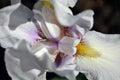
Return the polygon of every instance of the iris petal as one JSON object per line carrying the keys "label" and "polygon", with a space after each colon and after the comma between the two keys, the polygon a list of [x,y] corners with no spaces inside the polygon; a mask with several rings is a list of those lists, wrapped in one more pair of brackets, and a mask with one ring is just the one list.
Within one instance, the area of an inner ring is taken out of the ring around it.
{"label": "iris petal", "polygon": [[120,48],[119,50],[120,46],[120,35],[116,34],[112,35],[108,34],[104,34],[97,32],[93,31],[89,31],[88,34],[87,32],[83,40],[83,41],[86,45],[90,46],[95,49],[100,51],[99,52],[100,56],[96,58],[89,57],[83,56],[78,56],[77,59],[77,63],[79,68],[78,70],[83,73],[85,73],[85,74],[88,79],[89,80],[118,80],[120,79],[119,75],[120,77],[120,71],[119,69],[120,65],[120,60],[119,62],[120,56]]}
{"label": "iris petal", "polygon": [[[59,3],[61,2],[57,2],[56,0],[52,3],[54,3],[53,6],[54,4],[55,12],[57,19],[59,22],[61,24],[68,27],[69,26],[70,27],[76,24],[76,25],[80,25],[78,26],[85,28],[89,30],[93,25],[93,18],[94,12],[92,10],[88,10],[84,11],[81,13],[75,16],[73,16],[72,11],[67,7],[61,4]],[[59,15],[60,14],[62,15]]]}
{"label": "iris petal", "polygon": [[[12,78],[12,80],[38,80],[38,76],[42,73],[44,73],[44,68],[40,67],[40,65],[36,62],[38,62],[36,57],[28,50],[31,48],[28,48],[28,44],[24,41],[20,41],[17,45],[16,43],[16,47],[15,45],[14,48],[8,48],[5,55],[5,61],[7,70],[9,74]],[[42,80],[46,80],[44,78],[46,77],[40,77],[44,79]]]}
{"label": "iris petal", "polygon": [[60,52],[61,52],[68,55],[72,55],[76,53],[76,47],[75,47],[79,42],[81,40],[78,39],[65,36],[65,37],[62,38],[59,43],[59,48]]}

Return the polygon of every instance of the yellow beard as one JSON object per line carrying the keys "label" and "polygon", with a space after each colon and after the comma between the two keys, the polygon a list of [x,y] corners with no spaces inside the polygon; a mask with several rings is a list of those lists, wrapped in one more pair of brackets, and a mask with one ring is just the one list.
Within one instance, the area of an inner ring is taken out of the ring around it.
{"label": "yellow beard", "polygon": [[77,49],[77,53],[74,55],[79,55],[83,56],[88,57],[96,58],[100,56],[99,51],[98,51],[90,46],[83,43],[79,43],[76,47]]}

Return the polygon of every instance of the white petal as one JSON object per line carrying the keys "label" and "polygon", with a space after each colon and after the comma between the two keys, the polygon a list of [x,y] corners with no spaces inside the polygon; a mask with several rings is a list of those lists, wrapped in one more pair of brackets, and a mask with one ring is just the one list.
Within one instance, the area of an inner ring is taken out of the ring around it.
{"label": "white petal", "polygon": [[11,6],[9,6],[4,8],[0,10],[0,26],[9,26],[10,29],[14,30],[17,26],[26,22],[32,18],[33,16],[33,15],[32,11],[23,5],[19,3]]}
{"label": "white petal", "polygon": [[73,26],[72,25],[70,32],[71,32],[73,37],[81,39],[83,35],[87,32],[84,28],[77,25]]}
{"label": "white petal", "polygon": [[37,69],[42,71],[44,69],[42,68],[41,68],[39,64],[36,62],[38,61],[36,57],[34,55],[30,50],[30,45],[24,41],[20,41],[20,42],[16,44],[14,48],[9,48],[7,49],[6,54],[10,54],[19,60],[20,60],[20,65],[22,70],[24,71],[28,71],[33,69]]}
{"label": "white petal", "polygon": [[17,3],[17,4],[6,7],[0,10],[0,26],[7,26],[12,30],[13,30],[18,26],[21,24],[25,23],[33,17],[33,15],[32,11],[23,5],[19,3]]}
{"label": "white petal", "polygon": [[6,48],[14,46],[14,45],[18,40],[18,39],[12,36],[11,37],[10,31],[7,26],[2,27],[4,26],[0,26],[0,46],[3,46],[1,47]]}
{"label": "white petal", "polygon": [[[44,66],[44,69],[46,65],[47,67],[45,68],[49,71],[47,72],[54,72],[59,75],[62,76],[66,77],[71,80],[74,80],[78,73],[78,71],[75,71],[76,65],[76,63],[74,57],[70,55],[71,56],[68,56],[64,57],[60,66],[55,66],[55,61],[54,63],[55,58],[53,56],[56,51],[55,50],[52,52],[50,51],[49,53],[49,48],[51,50],[50,46],[51,47],[54,47],[54,43],[53,45],[51,44],[45,44],[41,43],[35,47],[33,48],[35,48],[37,52],[36,51],[35,55],[38,59],[42,65],[40,66]],[[57,47],[56,45],[55,47]],[[42,46],[39,46],[40,45]],[[36,49],[37,48],[39,49]]]}
{"label": "white petal", "polygon": [[[20,39],[24,39],[29,42],[33,42],[37,39],[41,39],[41,38],[38,33],[38,31],[36,27],[33,23],[34,22],[28,22],[24,24],[22,24],[19,26],[13,31],[11,31],[12,36],[17,37],[15,38],[22,40]],[[23,37],[23,35],[24,35],[24,36]]]}
{"label": "white petal", "polygon": [[56,67],[54,62],[57,52],[56,54],[57,50],[57,45],[55,43],[45,42],[40,42],[38,43],[32,47],[32,51],[33,51],[35,56],[38,60],[41,65],[42,63],[41,67],[43,67],[43,68],[48,70],[54,72]]}
{"label": "white petal", "polygon": [[38,80],[46,80],[46,73],[43,74],[38,77]]}
{"label": "white petal", "polygon": [[12,12],[9,18],[10,19],[9,22],[9,28],[13,30],[18,26],[22,24],[27,22],[33,18],[33,13],[30,9],[25,6],[21,4],[20,4],[18,8],[15,10],[13,11],[15,12]]}
{"label": "white petal", "polygon": [[68,0],[68,3],[70,7],[74,7],[78,0]]}
{"label": "white petal", "polygon": [[63,57],[62,58],[61,63],[57,63],[60,65],[56,65],[56,69],[54,71],[55,73],[63,77],[65,77],[69,79],[70,80],[76,80],[76,76],[77,76],[79,72],[77,71],[76,70],[76,66],[75,57],[74,59],[73,55],[68,55]]}
{"label": "white petal", "polygon": [[[68,55],[66,56],[62,59],[62,62],[60,66],[58,67],[57,68],[58,71],[64,71],[65,74],[65,70],[66,72],[68,70],[69,71],[73,71],[73,73],[76,67],[76,64],[75,59],[72,55]],[[76,75],[77,75],[77,73],[73,74]],[[63,75],[64,75],[64,74],[60,74]]]}
{"label": "white petal", "polygon": [[14,5],[10,6],[0,9],[0,27],[3,26],[8,26],[11,14],[21,5],[19,4]]}
{"label": "white petal", "polygon": [[68,25],[68,19],[69,21],[72,20],[67,18],[70,18],[67,16],[72,16],[73,15],[71,10],[67,7],[59,3],[58,1],[54,0],[53,1],[53,7],[54,5],[55,14],[59,23],[65,26],[71,26],[73,25],[69,25],[70,23]]}
{"label": "white petal", "polygon": [[19,39],[17,39],[13,37],[10,37],[9,35],[1,38],[0,39],[0,46],[2,46],[4,48],[13,47],[18,40]]}
{"label": "white petal", "polygon": [[75,76],[76,72],[78,75],[78,72],[73,70],[62,70],[64,71],[60,70],[62,71],[56,72],[56,73],[61,76],[64,77],[65,77],[69,80],[76,80],[76,74]]}
{"label": "white petal", "polygon": [[77,0],[63,0],[65,1],[61,0],[58,0],[56,1],[63,5],[67,7],[74,7],[77,2]]}
{"label": "white petal", "polygon": [[74,7],[78,0],[66,0],[68,1],[68,5],[71,7]]}
{"label": "white petal", "polygon": [[76,53],[76,48],[75,47],[79,42],[81,40],[78,39],[65,36],[65,37],[62,38],[59,43],[58,47],[60,51],[60,52],[70,55],[74,55],[72,54]]}
{"label": "white petal", "polygon": [[[50,46],[51,47],[54,47],[54,43],[53,45],[49,43],[50,44],[44,44],[42,43],[40,44],[35,47],[33,48],[35,48],[37,52],[36,51],[35,55],[38,59],[42,65],[40,65],[45,67],[43,68],[46,68],[48,72],[54,72],[59,75],[62,76],[63,76],[69,79],[70,80],[75,80],[76,75],[77,77],[78,71],[75,70],[76,66],[76,63],[73,56],[68,56],[64,57],[64,60],[63,58],[62,62],[60,66],[55,66],[55,61],[54,63],[55,58],[53,56],[56,51],[55,49],[52,53],[53,54],[49,53],[52,52],[48,50],[50,49],[51,50]],[[57,47],[56,45],[55,47]],[[40,45],[42,46],[39,46]],[[37,48],[39,49],[36,49]]]}
{"label": "white petal", "polygon": [[[74,17],[73,22],[74,22],[78,25],[86,30],[90,30],[93,26],[93,19],[94,11],[92,10],[86,10],[82,12],[75,16]],[[72,16],[71,19],[73,18]],[[78,18],[78,19],[77,20],[77,18]]]}
{"label": "white petal", "polygon": [[41,74],[43,75],[38,76],[40,73],[38,70],[34,69],[27,72],[25,72],[21,69],[20,62],[17,58],[14,57],[10,54],[5,54],[5,62],[8,73],[12,79],[13,80],[46,80],[46,74]]}
{"label": "white petal", "polygon": [[[53,57],[49,54],[48,53],[49,53],[45,48],[42,49],[35,54],[36,57],[36,56],[40,63],[42,63],[40,64],[43,68],[45,68],[46,70],[48,70],[48,71],[53,71],[54,72],[55,71],[55,64],[54,64]],[[41,64],[42,64],[42,65]]]}
{"label": "white petal", "polygon": [[88,32],[85,36],[83,40],[84,40],[85,44],[90,46],[95,49],[98,50],[98,53],[95,54],[100,54],[100,56],[96,58],[81,56],[77,57],[77,63],[79,67],[79,71],[83,73],[87,76],[88,80],[120,80],[120,68],[119,70],[120,64],[120,60],[119,62],[120,56],[120,35],[118,34],[110,35],[104,34],[97,32],[93,31],[89,31],[91,32]]}
{"label": "white petal", "polygon": [[55,17],[54,9],[53,9],[49,7],[46,6],[42,8],[42,15],[45,21],[52,23],[56,23],[57,25],[56,15]]}
{"label": "white petal", "polygon": [[[18,58],[13,56],[14,55],[8,52],[6,52],[5,57],[5,62],[8,73],[12,79],[13,80],[46,80],[45,74],[42,75],[38,77],[38,76],[41,72],[40,71],[36,69],[32,69],[28,71],[27,72],[22,69],[20,64],[20,60]],[[30,62],[25,64],[30,66],[32,65],[28,65],[32,63],[31,61],[34,59],[30,58],[30,56],[28,57],[29,56],[26,57],[25,55],[26,59],[26,61],[24,58],[25,62],[28,60],[27,58],[29,58],[29,60],[28,62]],[[16,53],[17,55],[17,50]],[[20,54],[23,52],[19,53]]]}
{"label": "white petal", "polygon": [[33,10],[35,19],[37,19],[41,29],[43,32],[46,38],[52,38],[51,34],[49,32],[45,22],[40,11],[36,10]]}
{"label": "white petal", "polygon": [[16,42],[17,40],[17,38],[10,33],[12,28],[12,31],[14,29],[19,25],[22,23],[24,23],[29,20],[27,19],[30,18],[32,15],[31,11],[27,8],[19,3],[11,6],[9,6],[4,8],[0,10],[0,42],[3,48],[4,47],[5,48],[13,46]]}
{"label": "white petal", "polygon": [[18,40],[22,40],[23,39],[31,43],[33,43],[36,39],[40,39],[42,38],[38,35],[38,31],[35,25],[31,22],[26,22],[28,23],[22,24],[19,26],[14,30],[13,31],[9,29],[5,26],[6,27],[0,27],[0,32],[1,30],[0,34],[1,32],[0,37],[0,42],[4,48],[10,47],[14,45]]}
{"label": "white petal", "polygon": [[52,36],[52,38],[56,38],[60,37],[60,32],[61,34],[60,30],[59,26],[58,26],[54,24],[48,23],[46,23],[47,29],[48,27],[49,32]]}
{"label": "white petal", "polygon": [[42,46],[39,46],[39,51],[36,52],[35,55],[38,59],[42,65],[40,65],[45,67],[43,68],[46,68],[48,72],[54,72],[59,75],[67,78],[70,80],[75,80],[76,77],[78,73],[79,72],[75,70],[76,66],[75,60],[74,60],[73,56],[66,56],[63,60],[63,61],[59,67],[56,67],[54,61],[54,59],[48,50],[49,50],[48,45],[40,44]]}
{"label": "white petal", "polygon": [[92,10],[88,10],[84,11],[81,13],[75,16],[73,16],[71,10],[67,7],[61,4],[55,0],[54,1],[53,3],[55,4],[53,4],[55,9],[55,13],[58,20],[61,25],[62,23],[62,25],[71,27],[71,26],[75,25],[75,24],[80,26],[81,27],[85,28],[86,29],[90,29],[93,25],[93,16],[94,12]]}
{"label": "white petal", "polygon": [[[44,0],[46,1],[39,1],[35,4],[34,8],[35,6],[34,10],[36,10],[40,11],[42,16],[45,21],[49,23],[58,24],[58,22],[56,18],[53,6],[49,0]],[[46,4],[44,6],[44,4],[45,2]],[[43,2],[44,2],[44,3],[43,3]]]}
{"label": "white petal", "polygon": [[[37,20],[40,20],[38,21],[39,25],[40,25],[40,27],[43,32],[45,34],[46,38],[52,38],[53,39],[53,38],[58,38],[60,36],[60,28],[57,25],[45,22],[41,14],[42,13],[36,10],[34,10],[35,17]],[[40,21],[40,22],[39,21]]]}
{"label": "white petal", "polygon": [[13,80],[33,80],[37,77],[34,76],[34,73],[33,75],[30,73],[26,73],[22,71],[20,65],[19,60],[14,57],[10,54],[5,54],[5,60],[6,66],[8,73],[12,79]]}
{"label": "white petal", "polygon": [[[53,6],[51,2],[52,0],[38,0],[35,4],[34,6],[33,9],[35,9],[38,10],[44,13],[45,10],[45,14],[42,15],[45,15],[50,13],[51,14],[51,11],[53,13],[54,11],[53,11]],[[46,12],[48,12],[48,13],[46,13]],[[48,16],[49,18],[50,16]],[[47,11],[48,10],[48,11]],[[49,11],[50,11],[50,12]]]}

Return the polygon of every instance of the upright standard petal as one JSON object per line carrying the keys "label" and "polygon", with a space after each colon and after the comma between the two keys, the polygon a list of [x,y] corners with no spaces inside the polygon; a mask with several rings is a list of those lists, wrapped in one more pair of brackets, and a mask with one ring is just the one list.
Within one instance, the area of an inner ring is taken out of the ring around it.
{"label": "upright standard petal", "polygon": [[77,58],[78,69],[80,72],[85,73],[85,74],[88,79],[89,80],[119,80],[120,78],[120,69],[119,71],[120,63],[120,35],[116,34],[112,35],[108,34],[103,34],[98,32],[92,31],[88,31],[90,32],[86,33],[85,37],[83,38],[82,45],[79,45],[78,51],[77,55],[78,53],[76,60]]}
{"label": "upright standard petal", "polygon": [[43,18],[45,21],[53,23],[54,22],[55,24],[56,18],[55,17],[54,8],[51,2],[51,0],[41,0],[43,1],[39,0],[34,6],[34,9],[40,11],[42,16],[43,16]]}
{"label": "upright standard petal", "polygon": [[61,0],[58,0],[56,1],[63,5],[67,7],[74,7],[78,0],[63,0],[65,1]]}
{"label": "upright standard petal", "polygon": [[42,0],[44,1],[39,1],[34,5],[34,9],[40,11],[42,16],[43,16],[43,19],[47,22],[48,22],[52,23],[57,24],[57,22],[54,11],[54,8],[51,2],[52,1],[46,0]]}
{"label": "upright standard petal", "polygon": [[[80,25],[79,26],[84,28],[88,30],[93,26],[93,18],[94,12],[92,10],[88,10],[84,11],[81,13],[75,16],[74,17],[70,9],[68,9],[70,8],[63,5],[58,1],[54,0],[53,3],[55,11],[56,16],[60,24],[61,24],[68,27],[69,26],[70,27],[76,24],[76,25]],[[59,15],[60,14],[62,15]]]}
{"label": "upright standard petal", "polygon": [[50,23],[46,22],[45,21],[43,18],[43,17],[40,11],[36,10],[33,10],[34,12],[35,19],[37,19],[40,26],[39,25],[40,28],[43,32],[46,37],[46,38],[51,39],[58,38],[60,35],[60,30],[59,26],[58,26],[55,24]]}

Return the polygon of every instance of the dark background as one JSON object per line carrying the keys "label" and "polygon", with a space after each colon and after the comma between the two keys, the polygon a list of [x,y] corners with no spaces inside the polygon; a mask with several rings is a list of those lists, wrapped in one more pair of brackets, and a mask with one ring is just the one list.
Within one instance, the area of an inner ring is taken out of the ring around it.
{"label": "dark background", "polygon": [[[119,10],[120,4],[120,0],[78,0],[78,2],[74,8],[71,8],[73,12],[75,15],[84,10],[89,9],[93,9],[95,13],[94,18],[94,25],[93,30],[99,31],[103,33],[112,34],[120,34],[120,8]],[[4,49],[0,47],[0,80],[11,80],[7,73],[6,68],[5,70],[4,57]],[[22,3],[27,6],[31,9],[32,9],[34,4],[37,0],[22,0]],[[63,79],[52,73],[49,73],[47,74],[48,80],[66,80],[64,79]],[[2,8],[6,6],[10,5],[10,0],[0,0],[0,8]],[[84,75],[82,74],[81,74],[76,78],[79,80],[86,80]]]}

